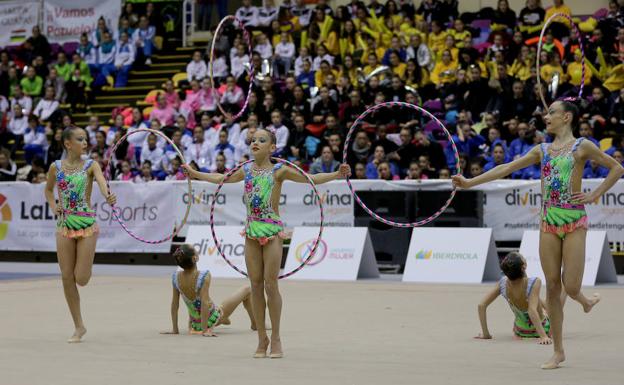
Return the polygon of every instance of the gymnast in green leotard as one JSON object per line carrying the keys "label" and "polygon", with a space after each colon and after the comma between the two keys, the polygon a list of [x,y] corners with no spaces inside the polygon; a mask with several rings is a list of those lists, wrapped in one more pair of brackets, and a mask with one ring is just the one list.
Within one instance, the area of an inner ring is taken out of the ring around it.
{"label": "gymnast in green leotard", "polygon": [[505,257],[501,264],[501,269],[505,275],[499,281],[496,285],[483,299],[478,306],[478,310],[482,331],[476,338],[481,339],[491,339],[487,324],[486,311],[487,307],[500,295],[507,301],[515,317],[513,329],[514,335],[520,338],[539,338],[538,344],[551,344],[553,340],[549,337],[550,327],[550,321],[545,312],[545,307],[539,296],[542,283],[539,278],[525,276],[526,261],[518,252],[512,252]]}
{"label": "gymnast in green leotard", "polygon": [[248,285],[241,288],[229,297],[219,306],[215,305],[209,294],[211,276],[208,270],[201,271],[197,269],[198,255],[192,245],[184,244],[173,253],[177,263],[183,270],[174,272],[172,276],[173,295],[171,308],[172,330],[160,334],[179,334],[178,319],[179,300],[181,295],[189,314],[189,334],[200,334],[204,336],[217,336],[212,329],[219,325],[230,325],[229,317],[241,302],[248,313],[251,323],[251,329],[256,330],[255,322],[252,311],[250,296],[250,289]]}

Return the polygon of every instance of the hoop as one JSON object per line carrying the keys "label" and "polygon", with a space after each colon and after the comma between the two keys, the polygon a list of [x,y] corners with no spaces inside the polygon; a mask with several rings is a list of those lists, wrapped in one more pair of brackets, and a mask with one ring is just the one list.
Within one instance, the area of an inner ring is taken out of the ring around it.
{"label": "hoop", "polygon": [[[109,163],[113,153],[114,153],[118,146],[131,135],[140,132],[148,132],[161,137],[171,144],[184,164],[186,163],[182,154],[173,141],[160,131],[146,128],[141,128],[128,132],[119,139],[108,152],[103,164],[106,165],[104,174],[109,195],[111,192],[110,183],[110,170]],[[139,241],[150,244],[158,244],[166,242],[176,236],[180,230],[185,225],[189,215],[192,203],[192,199],[189,200],[185,214],[179,226],[175,227],[173,232],[167,237],[157,240],[149,240],[141,237],[132,232],[117,214],[119,210],[116,206],[112,205],[112,214],[114,218],[130,236]],[[191,179],[187,176],[189,198],[192,197],[192,190]]]}
{"label": "hoop", "polygon": [[545,108],[548,109],[548,105],[546,102],[541,86],[540,63],[541,50],[543,43],[544,34],[547,28],[552,22],[555,17],[563,17],[568,20],[578,36],[581,53],[581,66],[582,75],[578,98],[581,99],[583,94],[583,89],[585,85],[585,54],[582,39],[582,34],[573,20],[569,15],[562,13],[555,13],[544,22],[537,44],[537,56],[536,60],[537,78],[538,91],[542,102]]}
{"label": "hoop", "polygon": [[[286,278],[294,274],[303,268],[314,256],[320,243],[324,226],[324,214],[322,200],[314,182],[308,174],[295,164],[287,160],[278,158],[271,157],[272,160],[282,163],[294,168],[296,170],[307,179],[313,190],[319,204],[320,214],[320,221],[319,232],[308,257],[303,260],[301,264],[290,272],[278,276],[278,279]],[[210,221],[211,231],[214,242],[221,257],[226,261],[228,265],[241,274],[248,277],[248,273],[235,266],[225,255],[222,250],[222,247],[215,232],[214,219],[214,212],[216,200],[219,193],[226,181],[237,171],[245,165],[255,161],[253,160],[248,160],[237,165],[225,174],[223,179],[219,184],[214,194],[214,198],[212,201],[210,212]]]}
{"label": "hoop", "polygon": [[[208,70],[212,89],[215,90],[215,84],[212,64],[214,60],[215,44],[219,35],[219,32],[225,22],[231,19],[243,32],[244,37],[247,41],[249,52],[250,64],[253,53],[251,37],[244,25],[239,19],[232,15],[228,15],[221,20],[214,33],[212,43],[210,54],[210,60],[208,64],[209,69]],[[253,85],[254,75],[254,67],[252,63],[249,70],[250,77],[249,82],[248,92],[242,108],[236,115],[232,116],[232,119],[235,120],[242,116],[248,105]],[[216,97],[216,105],[224,116],[230,114],[224,110],[220,102],[220,97]]]}
{"label": "hoop", "polygon": [[[397,106],[410,108],[423,113],[433,120],[442,128],[449,140],[452,146],[454,154],[457,171],[458,174],[461,173],[460,163],[458,150],[453,140],[451,135],[440,120],[423,108],[416,105],[404,102],[386,102],[372,106],[362,113],[354,122],[346,135],[343,154],[343,163],[347,163],[348,150],[352,135],[358,126],[368,114],[385,107],[393,107]],[[389,226],[404,228],[408,228],[421,226],[430,222],[442,214],[450,204],[456,193],[456,189],[454,186],[450,196],[444,205],[435,213],[431,216],[423,220],[409,223],[396,222],[388,220],[380,216],[368,208],[356,193],[348,176],[346,182],[356,202],[371,216],[375,219]]]}

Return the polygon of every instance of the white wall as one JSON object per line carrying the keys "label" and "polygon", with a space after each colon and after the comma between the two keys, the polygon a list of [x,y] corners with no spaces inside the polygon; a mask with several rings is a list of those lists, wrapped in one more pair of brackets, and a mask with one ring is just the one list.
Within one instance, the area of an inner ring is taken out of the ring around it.
{"label": "white wall", "polygon": [[[571,8],[573,15],[587,15],[592,14],[597,10],[601,8],[607,8],[608,4],[608,0],[565,0],[565,4]],[[489,6],[495,8],[497,4],[497,0],[459,0],[459,12],[475,12],[481,8]],[[525,5],[526,0],[509,0],[510,6],[518,15],[520,11]],[[331,0],[330,5],[334,8],[339,5],[343,5],[349,3],[349,0]],[[545,8],[552,5],[552,0],[542,0],[542,3]],[[416,6],[420,5],[421,0],[413,0]],[[364,0],[365,4],[368,4],[369,0]],[[384,0],[380,0],[381,4],[385,2]]]}

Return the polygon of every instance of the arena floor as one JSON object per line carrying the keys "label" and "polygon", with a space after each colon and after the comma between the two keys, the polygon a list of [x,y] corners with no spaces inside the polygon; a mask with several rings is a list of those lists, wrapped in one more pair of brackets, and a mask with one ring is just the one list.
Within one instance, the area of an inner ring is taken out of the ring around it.
{"label": "arena floor", "polygon": [[[512,315],[505,303],[498,299],[489,312],[490,327],[495,339],[490,341],[473,340],[479,329],[475,306],[488,286],[403,284],[391,278],[353,283],[304,282],[282,282],[284,305],[282,336],[286,355],[283,360],[251,359],[257,341],[242,307],[234,313],[231,326],[217,328],[218,338],[158,335],[170,327],[169,312],[170,297],[169,268],[95,268],[99,272],[81,293],[86,325],[89,331],[83,344],[70,345],[65,342],[73,330],[58,276],[18,276],[14,264],[0,264],[0,297],[3,313],[0,323],[0,385],[156,384],[381,384],[553,384],[612,385],[623,383],[622,357],[624,344],[624,286],[598,287],[604,301],[588,316],[573,302],[566,307],[566,339],[568,360],[562,370],[540,371],[539,364],[551,355],[551,347],[538,346],[534,341],[514,341],[511,336]],[[213,279],[212,296],[217,302],[246,281]],[[46,274],[40,263],[32,268],[36,274]],[[136,277],[115,275],[115,271],[129,273]]]}

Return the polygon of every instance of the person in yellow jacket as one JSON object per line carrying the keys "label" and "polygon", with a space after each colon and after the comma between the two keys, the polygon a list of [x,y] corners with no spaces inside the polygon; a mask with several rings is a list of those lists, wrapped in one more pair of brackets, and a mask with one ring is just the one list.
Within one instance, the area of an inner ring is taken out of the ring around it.
{"label": "person in yellow jacket", "polygon": [[374,53],[377,59],[382,58],[385,53],[386,49],[382,47],[378,47],[376,39],[369,35],[366,35],[365,47],[363,52],[361,60],[363,64],[365,60],[370,62],[370,55]]}
{"label": "person in yellow jacket", "polygon": [[541,52],[541,58],[540,58],[542,65],[540,69],[540,76],[543,81],[550,83],[554,74],[557,73],[562,77],[565,73],[560,63],[560,59],[557,53],[553,53]]}
{"label": "person in yellow jacket", "polygon": [[344,59],[346,55],[356,55],[356,51],[360,56],[364,50],[365,44],[360,34],[358,33],[352,20],[346,20],[342,25],[339,40],[340,52],[340,56]]}
{"label": "person in yellow jacket", "polygon": [[[445,50],[451,51],[452,61],[457,62],[458,62],[459,57],[459,50],[455,45],[455,40],[453,36],[451,35],[447,35],[445,41],[444,51]],[[439,51],[439,56],[436,61],[437,61],[441,60],[441,56],[443,51]]]}
{"label": "person in yellow jacket", "polygon": [[349,81],[352,86],[357,87],[358,85],[358,72],[356,67],[354,61],[353,57],[348,54],[344,56],[341,70],[338,77],[346,77]]}
{"label": "person in yellow jacket", "polygon": [[425,86],[430,83],[429,72],[424,68],[420,67],[415,59],[408,59],[406,65],[406,69],[404,75],[402,79],[406,86],[417,89]]}
{"label": "person in yellow jacket", "polygon": [[437,58],[439,55],[439,53],[443,51],[445,47],[445,42],[447,34],[442,28],[442,23],[436,20],[431,21],[431,32],[428,37],[428,42],[427,44]]}
{"label": "person in yellow jacket", "polygon": [[332,69],[328,61],[323,60],[320,65],[319,70],[315,72],[315,83],[316,87],[320,88],[324,85],[326,80],[329,75],[333,75],[335,79],[339,76],[336,71]]}
{"label": "person in yellow jacket", "polygon": [[[576,50],[574,57],[574,62],[570,63],[568,66],[566,74],[566,79],[570,84],[578,87],[581,83],[582,75],[582,69],[581,58],[582,58],[580,50]],[[590,66],[586,63],[584,64],[585,70],[585,84],[591,84],[592,72]]]}
{"label": "person in yellow jacket", "polygon": [[456,19],[454,22],[454,27],[448,30],[448,34],[452,36],[455,40],[455,47],[460,48],[458,49],[464,48],[464,41],[467,37],[472,38],[471,33],[465,29],[465,23],[460,19]]}
{"label": "person in yellow jacket", "polygon": [[394,74],[398,75],[401,79],[404,77],[405,72],[406,68],[406,64],[402,62],[401,61],[400,57],[397,51],[392,51],[389,56],[390,65],[389,66]]}
{"label": "person in yellow jacket", "polygon": [[509,69],[508,74],[513,77],[522,81],[528,80],[531,76],[531,70],[534,66],[534,61],[531,59],[529,47],[527,46],[522,46],[518,57],[514,61]]}
{"label": "person in yellow jacket", "polygon": [[452,57],[450,51],[445,50],[442,55],[442,60],[437,63],[436,64],[431,74],[431,81],[439,88],[446,84],[451,83],[455,81],[456,73],[458,67],[457,63],[453,62]]}
{"label": "person in yellow jacket", "polygon": [[[560,13],[570,16],[572,15],[571,10],[567,5],[565,5],[563,0],[553,0],[553,6],[548,8],[545,15],[545,21],[555,14]],[[569,20],[564,17],[560,16],[553,19],[552,22],[555,22],[563,24],[569,28],[570,24]]]}

